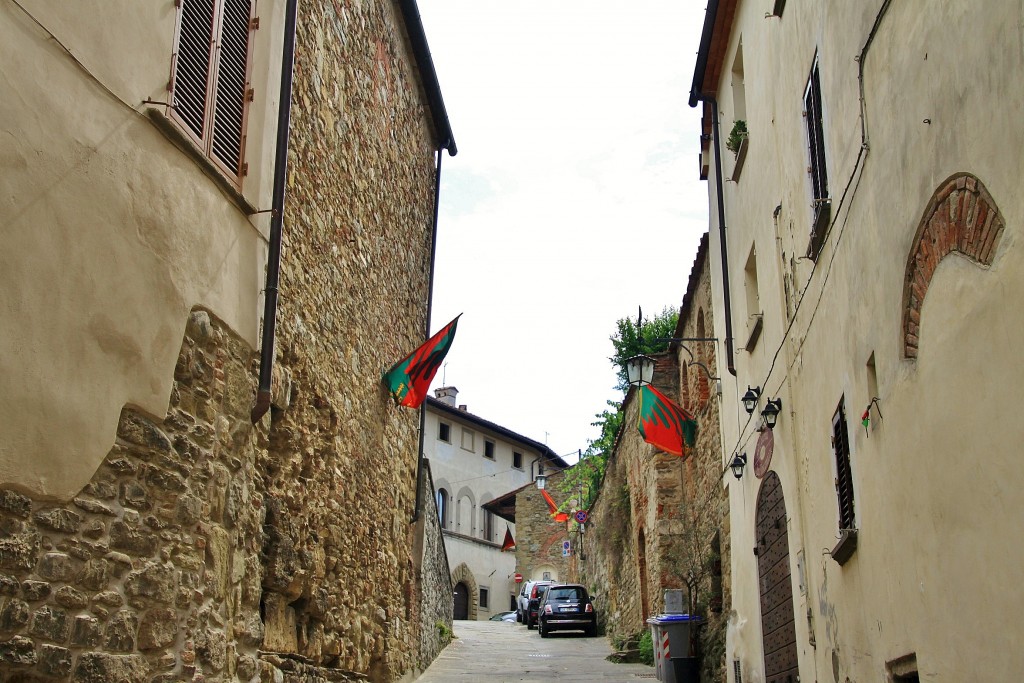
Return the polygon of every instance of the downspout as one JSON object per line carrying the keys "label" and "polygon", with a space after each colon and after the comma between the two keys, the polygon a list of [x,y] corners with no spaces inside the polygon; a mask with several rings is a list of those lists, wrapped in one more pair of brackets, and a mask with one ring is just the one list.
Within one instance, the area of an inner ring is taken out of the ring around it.
{"label": "downspout", "polygon": [[737,376],[734,356],[727,241],[724,211],[724,201],[720,143],[719,117],[717,100],[704,92],[703,81],[707,65],[710,46],[719,7],[719,0],[709,0],[691,89],[688,102],[691,107],[696,107],[699,101],[709,102],[712,106],[712,130],[714,150],[716,190],[719,225],[725,322],[726,331],[725,340],[728,372],[733,376]]}
{"label": "downspout", "polygon": [[251,422],[255,424],[269,409],[271,402],[271,390],[281,258],[282,233],[287,171],[287,165],[297,10],[297,0],[287,0],[278,116],[268,260],[266,277],[264,318],[263,325],[259,381],[255,405],[251,412]]}
{"label": "downspout", "polygon": [[[431,321],[435,269],[441,174],[441,164],[444,150],[450,142],[446,141],[437,150],[432,231],[431,236],[428,294],[428,299],[426,315],[425,334],[424,338],[429,338]],[[415,505],[410,523],[414,523],[418,521],[423,502],[422,487],[422,482],[424,470],[424,445],[427,402],[425,399],[420,408],[420,417],[416,485]]]}
{"label": "downspout", "polygon": [[724,215],[724,202],[722,172],[720,148],[720,136],[718,106],[716,99],[705,95],[703,99],[710,102],[712,106],[712,132],[714,148],[716,189],[719,224],[721,258],[722,262],[722,276],[724,295],[724,307],[726,332],[725,339],[727,358],[727,368],[731,375],[737,376],[734,357],[730,287],[726,227]]}

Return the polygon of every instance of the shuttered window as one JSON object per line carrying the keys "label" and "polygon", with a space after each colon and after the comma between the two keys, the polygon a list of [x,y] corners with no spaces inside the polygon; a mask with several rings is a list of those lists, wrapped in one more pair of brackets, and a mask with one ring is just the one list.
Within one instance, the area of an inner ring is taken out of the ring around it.
{"label": "shuttered window", "polygon": [[251,37],[256,23],[253,18],[253,0],[179,0],[178,25],[170,86],[172,107],[171,114],[225,173],[237,182],[245,175],[244,152],[246,114],[250,93],[248,78],[251,55]]}
{"label": "shuttered window", "polygon": [[836,463],[836,478],[835,482],[839,505],[840,529],[855,529],[854,494],[850,458],[850,450],[847,423],[845,413],[844,401],[841,401],[833,417],[832,423],[833,435],[832,439]]}

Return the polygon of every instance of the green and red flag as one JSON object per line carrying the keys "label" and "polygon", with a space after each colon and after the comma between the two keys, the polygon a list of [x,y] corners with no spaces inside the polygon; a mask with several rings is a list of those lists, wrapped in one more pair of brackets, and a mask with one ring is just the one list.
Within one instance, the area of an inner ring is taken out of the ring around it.
{"label": "green and red flag", "polygon": [[419,408],[426,396],[431,382],[449,350],[454,339],[459,315],[447,325],[410,354],[395,364],[381,377],[398,405],[414,408]]}
{"label": "green and red flag", "polygon": [[639,391],[640,408],[639,412],[638,429],[645,441],[666,452],[681,456],[686,452],[684,446],[692,447],[695,442],[697,424],[694,417],[652,386],[644,384]]}
{"label": "green and red flag", "polygon": [[560,512],[558,510],[558,506],[550,495],[546,490],[540,490],[548,505],[551,517],[557,522],[567,522],[569,517],[568,513]]}

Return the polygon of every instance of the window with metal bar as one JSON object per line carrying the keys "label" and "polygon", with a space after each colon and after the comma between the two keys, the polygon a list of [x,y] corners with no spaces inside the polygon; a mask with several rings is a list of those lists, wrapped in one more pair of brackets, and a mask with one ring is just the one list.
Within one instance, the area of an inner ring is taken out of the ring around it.
{"label": "window with metal bar", "polygon": [[252,92],[249,82],[252,36],[257,24],[252,15],[254,4],[252,0],[179,0],[178,21],[170,85],[171,117],[181,125],[209,158],[238,185],[245,174],[244,148],[247,111]]}
{"label": "window with metal bar", "polygon": [[832,420],[833,434],[832,438],[836,464],[836,478],[835,483],[839,506],[840,529],[855,529],[854,491],[852,477],[848,431],[845,411],[844,400],[841,400]]}

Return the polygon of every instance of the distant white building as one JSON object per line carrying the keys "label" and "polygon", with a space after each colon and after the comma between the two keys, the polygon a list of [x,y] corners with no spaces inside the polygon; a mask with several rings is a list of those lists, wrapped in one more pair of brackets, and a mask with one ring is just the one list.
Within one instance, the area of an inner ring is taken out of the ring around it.
{"label": "distant white building", "polygon": [[542,444],[470,413],[465,405],[456,405],[458,391],[454,386],[435,389],[436,399],[428,396],[423,450],[433,473],[436,501],[452,576],[455,595],[455,619],[484,620],[498,612],[514,609],[517,588],[514,578],[516,564],[515,553],[501,551],[507,528],[515,536],[515,527],[482,508],[483,504],[533,481],[542,466],[547,473],[567,467],[567,463]]}

